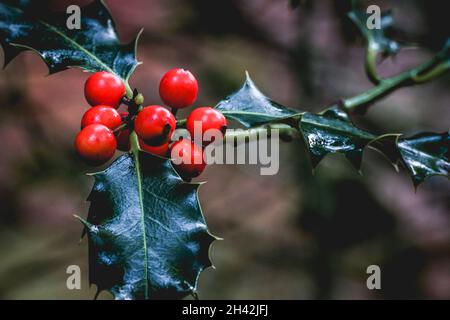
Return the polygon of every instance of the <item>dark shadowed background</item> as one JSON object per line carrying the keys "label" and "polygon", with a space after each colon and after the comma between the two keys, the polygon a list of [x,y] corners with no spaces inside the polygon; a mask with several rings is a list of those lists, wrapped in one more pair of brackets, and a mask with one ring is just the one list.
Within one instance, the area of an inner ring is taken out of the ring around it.
{"label": "dark shadowed background", "polygon": [[[209,182],[199,191],[204,213],[212,232],[226,240],[213,244],[211,253],[216,269],[207,269],[199,280],[200,299],[251,299],[255,298],[296,299],[329,298],[335,299],[450,298],[450,182],[442,177],[430,178],[416,190],[404,170],[399,173],[379,154],[366,150],[361,176],[340,156],[327,157],[313,175],[301,142],[281,145],[281,169],[277,176],[261,176],[255,166],[211,166],[200,179]],[[346,17],[350,1],[304,1],[294,10],[287,0],[106,0],[114,16],[123,41],[128,42],[144,27],[137,56],[143,63],[132,77],[131,85],[144,93],[147,103],[161,103],[158,93],[159,78],[170,68],[183,67],[192,71],[199,79],[200,93],[197,105],[213,105],[241,86],[247,69],[256,83],[268,96],[283,104],[307,111],[320,111],[340,98],[355,95],[370,87],[363,70],[363,44],[356,29]],[[0,209],[0,299],[91,299],[96,291],[88,285],[87,242],[78,243],[82,227],[72,214],[86,215],[86,198],[94,181],[84,173],[92,171],[78,160],[72,146],[82,115],[88,107],[83,96],[83,84],[88,75],[75,68],[46,78],[47,68],[37,55],[27,51],[0,73]],[[449,129],[450,79],[448,75],[436,81],[416,88],[401,89],[371,108],[367,116],[355,119],[359,125],[376,133],[396,132],[411,135],[421,131],[443,132]],[[425,49],[408,49],[379,66],[383,75],[389,75],[413,66],[431,56],[450,34],[448,14],[440,1],[391,1],[398,29],[412,35]],[[75,264],[80,265],[82,272],[82,290],[69,291],[66,287],[66,267]],[[380,265],[382,290],[369,291],[366,287],[366,268],[373,264]],[[52,10],[65,9],[68,4],[84,4],[90,1],[41,1],[43,7],[50,3]],[[102,293],[99,298],[110,298],[109,293]]]}

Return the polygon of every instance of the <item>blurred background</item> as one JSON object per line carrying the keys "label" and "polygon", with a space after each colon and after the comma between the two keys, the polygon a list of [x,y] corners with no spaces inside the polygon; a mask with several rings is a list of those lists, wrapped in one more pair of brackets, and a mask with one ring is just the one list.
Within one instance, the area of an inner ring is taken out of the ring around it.
{"label": "blurred background", "polygon": [[[369,150],[365,152],[361,176],[342,156],[328,156],[312,174],[306,152],[299,141],[281,145],[281,169],[277,176],[260,176],[257,166],[210,166],[200,180],[209,182],[199,190],[202,207],[211,232],[226,240],[214,243],[211,252],[216,269],[206,269],[199,281],[199,299],[380,299],[417,298],[450,299],[450,182],[443,177],[432,177],[416,190],[404,169],[399,173],[381,156]],[[288,0],[107,0],[123,42],[131,41],[142,26],[145,30],[139,44],[138,57],[143,63],[132,77],[131,85],[143,92],[147,103],[161,103],[158,93],[159,78],[172,67],[185,67],[197,76],[200,86],[198,105],[213,105],[240,87],[247,69],[257,86],[277,102],[306,111],[320,111],[340,99],[360,93],[370,87],[363,70],[363,42],[357,30],[346,17],[351,1],[294,1],[295,9]],[[96,290],[88,285],[87,240],[78,244],[82,227],[72,214],[86,216],[86,199],[94,180],[84,174],[92,170],[78,161],[72,146],[82,115],[88,107],[83,95],[83,85],[87,75],[76,68],[47,77],[46,66],[35,53],[22,54],[0,73],[0,138],[0,299],[93,299]],[[360,126],[376,133],[398,132],[410,135],[424,131],[444,132],[449,129],[450,79],[448,75],[434,82],[413,88],[401,89],[372,107],[366,116],[354,119]],[[431,57],[450,34],[448,14],[439,1],[409,0],[388,2],[393,9],[399,34],[411,34],[424,49],[407,49],[380,64],[381,75],[389,76]],[[66,287],[66,267],[73,264],[80,265],[82,273],[82,290],[69,291]],[[366,268],[373,263],[381,267],[381,290],[368,291]],[[90,1],[40,1],[54,10],[65,10],[68,4],[85,4]],[[101,293],[100,299],[111,299],[109,293]],[[383,7],[385,3],[372,0]]]}

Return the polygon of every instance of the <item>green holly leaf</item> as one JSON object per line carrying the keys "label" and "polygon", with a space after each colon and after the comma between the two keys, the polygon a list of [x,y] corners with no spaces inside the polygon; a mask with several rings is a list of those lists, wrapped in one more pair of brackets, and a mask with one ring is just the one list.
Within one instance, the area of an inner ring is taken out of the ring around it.
{"label": "green holly leaf", "polygon": [[216,109],[222,112],[227,118],[235,120],[247,127],[252,127],[270,122],[291,118],[297,115],[300,115],[298,111],[285,107],[280,104],[275,102],[268,98],[255,86],[248,73],[246,75],[246,80],[242,88],[219,103],[216,107]]}
{"label": "green holly leaf", "polygon": [[[352,164],[356,169],[360,169],[364,149],[369,146],[383,154],[397,168],[397,163],[404,163],[416,184],[420,183],[428,176],[437,174],[448,175],[448,134],[442,135],[430,134],[430,137],[426,135],[418,140],[400,139],[401,134],[387,134],[379,136],[356,127],[352,122],[347,113],[337,106],[332,107],[319,114],[306,112],[302,113],[282,106],[274,102],[262,94],[247,75],[247,79],[243,87],[237,92],[218,104],[217,108],[229,118],[237,120],[245,126],[250,128],[259,126],[263,124],[285,120],[286,124],[292,124],[292,120],[298,121],[298,128],[305,141],[313,167],[317,166],[320,161],[327,155],[336,153],[343,154]],[[442,51],[442,59],[447,58],[447,48]],[[427,154],[426,148],[431,148],[432,152]]]}
{"label": "green holly leaf", "polygon": [[81,29],[69,30],[66,25],[67,14],[45,14],[33,15],[33,10],[28,10],[30,1],[19,1],[1,1],[0,6],[0,41],[5,51],[6,63],[10,62],[20,51],[29,50],[37,52],[46,63],[51,74],[72,67],[79,67],[91,72],[100,71],[107,71],[119,75],[122,79],[127,80],[138,64],[136,57],[136,46],[138,37],[129,44],[124,45],[120,43],[112,18],[102,1],[95,1],[81,10]]}
{"label": "green holly leaf", "polygon": [[[24,49],[17,47],[13,46],[6,42],[7,37],[2,35],[1,28],[0,29],[0,45],[2,46],[4,53],[4,67],[6,67],[20,52],[24,50]],[[11,6],[17,7],[26,12],[35,9],[36,2],[33,3],[29,0],[3,0],[2,2]],[[0,4],[0,10],[2,10],[1,3]]]}
{"label": "green holly leaf", "polygon": [[404,164],[408,170],[416,187],[428,177],[436,175],[440,175],[450,177],[450,141],[449,132],[441,134],[429,133],[423,133],[407,139],[400,139],[397,143],[400,154]]}
{"label": "green holly leaf", "polygon": [[139,152],[137,157],[132,153],[122,155],[105,171],[95,174],[95,184],[88,199],[91,204],[87,221],[80,219],[85,225],[89,240],[90,282],[97,285],[99,291],[108,290],[118,299],[143,299],[180,298],[196,290],[198,277],[202,270],[211,265],[208,254],[209,246],[215,238],[209,233],[199,205],[197,191],[200,184],[186,183],[177,175],[168,159],[160,158],[144,152]]}
{"label": "green holly leaf", "polygon": [[356,24],[359,29],[366,40],[367,41],[367,45],[370,49],[383,54],[385,56],[395,55],[397,53],[401,50],[401,45],[396,41],[386,36],[386,31],[393,26],[394,21],[392,11],[383,12],[381,16],[380,25],[381,28],[368,29],[367,25],[367,21],[370,16],[364,11],[359,9],[355,9],[348,13],[349,18]]}
{"label": "green holly leaf", "polygon": [[346,113],[337,107],[333,107],[320,114],[304,113],[299,123],[300,129],[310,153],[311,162],[314,168],[327,154],[342,153],[359,171],[364,149],[369,146],[380,152],[397,168],[397,164],[404,163],[416,186],[423,182],[426,178],[435,175],[440,175],[450,177],[450,142],[449,133],[438,134],[432,133],[423,133],[411,138],[402,138],[400,134],[387,134],[378,136],[360,129],[353,124]]}
{"label": "green holly leaf", "polygon": [[343,154],[358,170],[361,164],[363,149],[368,144],[377,137],[354,126],[346,113],[337,107],[333,107],[320,114],[304,113],[299,123],[300,129],[310,152],[311,161],[314,167],[328,154],[339,153]]}

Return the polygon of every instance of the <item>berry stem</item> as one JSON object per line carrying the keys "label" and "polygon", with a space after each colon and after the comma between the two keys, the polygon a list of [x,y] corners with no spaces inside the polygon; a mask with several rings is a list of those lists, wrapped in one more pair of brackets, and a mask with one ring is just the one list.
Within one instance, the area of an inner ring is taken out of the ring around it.
{"label": "berry stem", "polygon": [[184,128],[186,127],[187,119],[180,119],[182,120],[177,120],[177,128]]}
{"label": "berry stem", "polygon": [[178,108],[171,108],[171,111],[174,116],[175,118],[178,112]]}
{"label": "berry stem", "polygon": [[116,133],[126,128],[128,124],[126,123],[121,124],[120,126],[113,130],[113,133]]}

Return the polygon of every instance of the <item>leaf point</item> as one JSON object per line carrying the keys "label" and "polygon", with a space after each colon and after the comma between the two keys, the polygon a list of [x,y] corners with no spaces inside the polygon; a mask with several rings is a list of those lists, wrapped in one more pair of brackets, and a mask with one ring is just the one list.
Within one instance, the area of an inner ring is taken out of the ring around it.
{"label": "leaf point", "polygon": [[245,86],[252,87],[256,92],[257,93],[262,95],[262,94],[258,88],[255,85],[248,71],[245,71],[245,78],[246,76],[245,82]]}
{"label": "leaf point", "polygon": [[224,238],[220,237],[217,236],[213,234],[208,231],[208,233],[212,238],[211,244],[213,241],[224,241]]}
{"label": "leaf point", "polygon": [[73,216],[81,222],[88,230],[92,230],[93,225],[86,220],[75,214]]}
{"label": "leaf point", "polygon": [[208,181],[202,181],[198,182],[185,182],[186,184],[190,184],[198,187],[202,186],[208,183]]}
{"label": "leaf point", "polygon": [[192,296],[194,300],[199,300],[198,294],[196,290],[192,290],[191,292],[191,296]]}
{"label": "leaf point", "polygon": [[96,293],[95,294],[93,300],[97,300],[99,295],[101,292],[101,290],[97,287]]}

